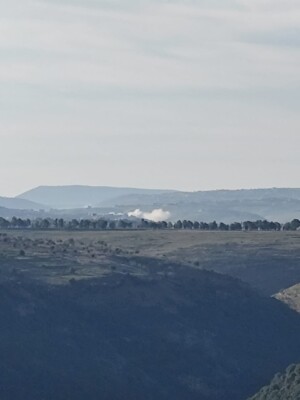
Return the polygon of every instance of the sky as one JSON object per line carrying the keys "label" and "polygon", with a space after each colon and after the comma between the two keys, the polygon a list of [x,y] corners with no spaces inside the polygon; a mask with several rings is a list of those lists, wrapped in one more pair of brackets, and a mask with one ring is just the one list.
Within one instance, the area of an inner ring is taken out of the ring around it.
{"label": "sky", "polygon": [[190,190],[203,190],[227,188],[282,187],[299,187],[300,149],[300,0],[8,0],[0,0],[0,137],[1,143],[0,172],[0,195],[13,196],[39,185],[81,184]]}

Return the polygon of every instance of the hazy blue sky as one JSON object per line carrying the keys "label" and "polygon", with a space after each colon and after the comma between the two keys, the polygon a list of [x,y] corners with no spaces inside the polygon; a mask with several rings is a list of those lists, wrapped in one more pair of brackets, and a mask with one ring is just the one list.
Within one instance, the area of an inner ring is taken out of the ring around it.
{"label": "hazy blue sky", "polygon": [[1,146],[0,169],[0,195],[14,195],[39,184],[83,184],[175,188],[189,190],[248,187],[299,186],[300,158],[300,0],[140,0],[0,0],[0,130]]}

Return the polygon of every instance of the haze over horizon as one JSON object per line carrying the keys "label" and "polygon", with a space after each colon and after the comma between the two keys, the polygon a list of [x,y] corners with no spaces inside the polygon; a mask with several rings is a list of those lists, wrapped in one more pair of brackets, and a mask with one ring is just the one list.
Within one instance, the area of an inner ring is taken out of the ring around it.
{"label": "haze over horizon", "polygon": [[140,189],[160,190],[173,191],[192,193],[195,192],[224,191],[248,190],[263,190],[268,189],[266,190],[277,189],[299,189],[299,187],[252,187],[246,188],[248,187],[226,188],[218,188],[206,189],[186,190],[178,188],[158,187],[140,187],[125,185],[121,186],[103,185],[96,185],[74,184],[69,184],[65,185],[61,184],[62,185],[43,185],[33,186],[26,189],[22,192],[18,192],[11,195],[4,195],[1,191],[0,197],[10,197],[12,198],[17,197],[32,190],[36,189],[40,187],[78,187],[108,187],[117,188]]}
{"label": "haze over horizon", "polygon": [[1,3],[0,68],[0,138],[4,148],[0,161],[0,196],[14,196],[39,185],[85,184],[91,185],[173,189],[195,191],[199,190],[278,187],[299,187],[299,122],[300,79],[298,66],[300,59],[299,45],[300,3],[295,0],[216,0],[212,1],[104,0],[51,0],[13,0]]}

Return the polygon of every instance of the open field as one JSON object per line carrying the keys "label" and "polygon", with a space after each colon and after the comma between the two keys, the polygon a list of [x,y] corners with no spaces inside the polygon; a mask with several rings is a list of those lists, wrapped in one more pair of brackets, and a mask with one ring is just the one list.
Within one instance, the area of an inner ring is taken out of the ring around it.
{"label": "open field", "polygon": [[107,231],[103,232],[67,231],[18,231],[1,232],[0,241],[0,258],[3,266],[14,263],[15,272],[32,274],[38,279],[45,279],[49,282],[58,283],[69,282],[70,279],[79,279],[97,277],[115,270],[125,273],[140,274],[150,265],[164,268],[173,264],[187,265],[202,269],[212,270],[236,277],[261,290],[265,294],[270,295],[300,282],[300,232],[214,232],[192,231]]}

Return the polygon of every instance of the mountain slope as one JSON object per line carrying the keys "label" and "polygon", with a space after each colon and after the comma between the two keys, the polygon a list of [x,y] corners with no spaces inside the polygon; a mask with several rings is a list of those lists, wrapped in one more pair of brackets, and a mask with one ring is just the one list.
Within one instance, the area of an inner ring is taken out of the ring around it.
{"label": "mountain slope", "polygon": [[164,193],[155,195],[131,194],[118,197],[103,202],[100,206],[118,206],[118,211],[123,211],[129,208],[133,209],[142,207],[149,211],[154,207],[166,209],[171,212],[173,219],[194,219],[204,221],[209,221],[214,220],[226,222],[263,219],[274,220],[285,222],[294,218],[300,214],[300,189],[275,189],[224,190],[189,192],[184,192]]}
{"label": "mountain slope", "polygon": [[[206,271],[198,271],[191,268],[165,264],[141,265],[133,276],[129,272],[132,268],[129,259],[115,257],[115,263],[120,263],[115,272],[96,279],[76,280],[76,274],[69,284],[57,286],[38,282],[39,269],[30,268],[27,276],[24,271],[25,260],[14,261],[10,269],[7,257],[3,266],[0,284],[0,315],[2,323],[0,333],[0,357],[1,399],[62,400],[69,398],[76,400],[88,399],[115,400],[133,399],[158,400],[172,399],[177,400],[240,400],[255,392],[281,368],[300,359],[298,340],[300,332],[300,316],[276,300],[262,297],[242,283],[229,277]],[[48,265],[48,272],[56,267]],[[60,267],[61,274],[65,275],[66,271]]]}
{"label": "mountain slope", "polygon": [[263,219],[274,220],[285,222],[299,216],[300,212],[300,189],[277,188],[269,189],[223,190],[187,192],[145,189],[87,186],[41,186],[22,194],[17,197],[36,202],[49,205],[53,208],[65,209],[78,208],[89,206],[97,208],[96,212],[101,214],[101,209],[106,212],[108,208],[113,212],[127,213],[138,208],[144,211],[151,211],[155,208],[162,208],[169,211],[173,220],[182,219],[187,219],[205,221],[210,221],[214,220],[228,222]]}
{"label": "mountain slope", "polygon": [[277,374],[273,379],[269,385],[262,388],[259,393],[249,399],[250,400],[300,400],[300,364],[293,364],[288,367],[286,371],[282,374]]}
{"label": "mountain slope", "polygon": [[0,207],[9,208],[9,209],[28,210],[37,210],[46,208],[48,208],[43,205],[33,201],[25,199],[19,198],[0,197]]}
{"label": "mountain slope", "polygon": [[100,203],[123,195],[136,194],[159,194],[169,192],[166,190],[144,189],[111,187],[99,186],[86,186],[75,185],[71,186],[41,186],[28,191],[18,196],[18,198],[47,204],[54,208],[78,208],[88,206],[96,206]]}

